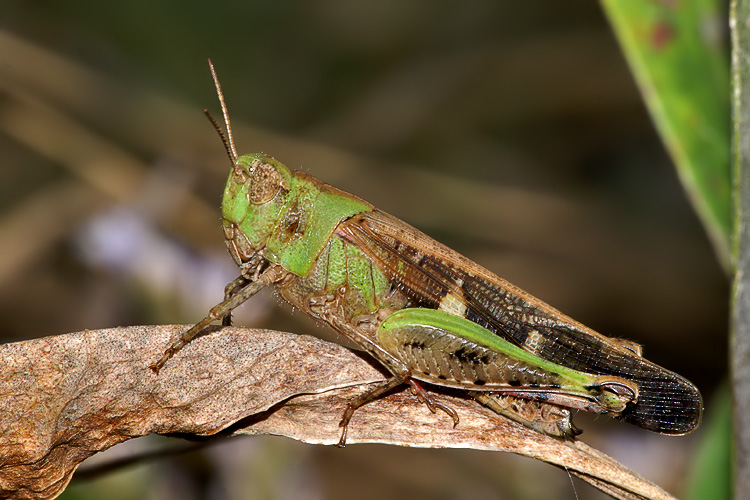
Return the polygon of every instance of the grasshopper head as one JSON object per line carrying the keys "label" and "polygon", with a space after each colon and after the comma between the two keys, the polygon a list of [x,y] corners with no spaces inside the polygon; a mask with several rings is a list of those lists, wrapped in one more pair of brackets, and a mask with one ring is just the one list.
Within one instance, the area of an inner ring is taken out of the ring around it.
{"label": "grasshopper head", "polygon": [[242,267],[249,263],[254,264],[264,249],[269,238],[279,224],[289,200],[292,174],[288,168],[270,156],[262,153],[238,156],[228,178],[224,192],[222,204],[222,215],[227,247],[238,266]]}
{"label": "grasshopper head", "polygon": [[262,153],[257,153],[238,156],[236,150],[227,108],[222,90],[213,64],[209,58],[209,66],[221,106],[226,127],[226,134],[219,123],[206,109],[204,111],[221,138],[232,165],[223,195],[222,208],[223,226],[228,249],[236,263],[243,271],[248,268],[257,269],[267,255],[266,244],[283,217],[282,213],[289,201],[292,173],[288,168],[270,156]]}

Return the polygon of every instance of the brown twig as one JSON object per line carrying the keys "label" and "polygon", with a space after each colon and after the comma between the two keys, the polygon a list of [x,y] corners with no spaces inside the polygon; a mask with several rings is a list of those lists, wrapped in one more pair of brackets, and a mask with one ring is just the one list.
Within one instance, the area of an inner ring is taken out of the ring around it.
{"label": "brown twig", "polygon": [[[272,331],[226,328],[192,342],[163,368],[158,377],[148,367],[184,327],[172,325],[117,328],[75,333],[0,346],[0,497],[33,499],[52,499],[64,490],[77,466],[86,458],[125,440],[151,433],[174,433],[205,436],[218,433],[275,434],[317,444],[336,444],[340,434],[338,424],[347,401],[369,383],[383,379],[383,375],[364,358],[340,346],[313,338]],[[470,399],[441,394],[441,398],[461,415],[458,427],[442,413],[432,414],[407,391],[392,394],[357,410],[350,425],[348,444],[369,442],[421,447],[465,448],[513,452],[563,467],[618,499],[666,499],[672,496],[581,441],[565,442],[542,435],[502,418]]]}

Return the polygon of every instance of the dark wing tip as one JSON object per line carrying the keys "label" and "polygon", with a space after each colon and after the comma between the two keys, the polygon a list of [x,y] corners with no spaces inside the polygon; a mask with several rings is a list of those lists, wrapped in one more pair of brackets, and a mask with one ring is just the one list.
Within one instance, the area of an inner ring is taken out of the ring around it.
{"label": "dark wing tip", "polygon": [[678,435],[689,433],[697,428],[701,422],[703,406],[701,394],[693,384],[675,373],[664,370],[660,377],[649,380],[639,380],[639,394],[638,401],[634,404],[629,404],[620,417],[622,420],[648,430],[665,434]]}

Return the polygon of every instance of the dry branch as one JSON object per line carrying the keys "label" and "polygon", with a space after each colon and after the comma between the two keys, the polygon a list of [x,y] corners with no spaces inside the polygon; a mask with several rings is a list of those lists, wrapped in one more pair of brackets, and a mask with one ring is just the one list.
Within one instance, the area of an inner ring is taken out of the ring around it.
{"label": "dry branch", "polygon": [[[145,326],[81,332],[0,346],[0,498],[49,499],[63,492],[77,466],[86,458],[125,440],[152,433],[174,433],[206,436],[225,430],[232,433],[281,435],[316,444],[336,444],[340,433],[338,424],[347,401],[369,383],[382,379],[383,375],[364,358],[340,346],[309,337],[264,330],[225,328],[192,342],[156,375],[148,367],[184,326]],[[422,447],[465,448],[514,452],[560,466],[618,498],[666,499],[672,496],[583,442],[564,442],[539,434],[503,418],[471,400],[449,395],[440,396],[460,414],[460,424],[453,428],[451,419],[442,413],[432,414],[406,390],[389,395],[356,411],[350,426],[348,444],[369,442]]]}

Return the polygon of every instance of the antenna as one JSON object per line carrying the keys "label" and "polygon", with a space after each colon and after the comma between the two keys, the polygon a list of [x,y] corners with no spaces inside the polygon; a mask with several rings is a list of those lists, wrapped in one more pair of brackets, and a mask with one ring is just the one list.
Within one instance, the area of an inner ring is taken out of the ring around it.
{"label": "antenna", "polygon": [[205,113],[219,134],[232,164],[233,168],[236,168],[237,153],[234,142],[232,132],[231,125],[222,89],[214,66],[210,58],[208,60],[210,69],[215,86],[218,95],[222,110],[226,127],[226,134],[217,119],[205,108],[203,113]]}

